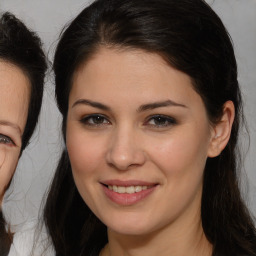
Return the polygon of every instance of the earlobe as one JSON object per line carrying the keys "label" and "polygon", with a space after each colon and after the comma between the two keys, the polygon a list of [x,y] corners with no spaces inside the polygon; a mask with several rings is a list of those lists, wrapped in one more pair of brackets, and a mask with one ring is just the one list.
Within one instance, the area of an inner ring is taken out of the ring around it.
{"label": "earlobe", "polygon": [[223,112],[222,116],[220,120],[217,124],[215,124],[212,130],[212,132],[210,144],[208,152],[208,157],[215,157],[219,155],[223,150],[226,146],[229,140],[233,123],[235,115],[235,110],[234,105],[232,101],[227,101],[223,106]]}

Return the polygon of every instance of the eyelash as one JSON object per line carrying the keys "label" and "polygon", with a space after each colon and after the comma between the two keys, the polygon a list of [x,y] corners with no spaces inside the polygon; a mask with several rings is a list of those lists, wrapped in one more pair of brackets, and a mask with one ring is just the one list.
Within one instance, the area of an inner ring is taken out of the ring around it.
{"label": "eyelash", "polygon": [[13,140],[9,137],[5,135],[1,134],[0,135],[0,144],[7,144],[8,145],[9,144],[14,145],[14,144]]}
{"label": "eyelash", "polygon": [[[158,114],[159,115],[154,115],[149,117],[144,124],[144,125],[148,125],[153,128],[165,128],[177,124],[176,120],[173,118],[172,117]],[[79,121],[82,123],[89,126],[96,127],[103,126],[111,124],[109,120],[103,115],[99,114],[92,114],[94,115],[89,115],[85,117],[84,117]],[[154,123],[155,124],[150,124],[150,123],[153,119]]]}
{"label": "eyelash", "polygon": [[[91,114],[93,115],[89,115],[84,117],[79,121],[82,123],[86,125],[95,127],[96,125],[96,127],[105,125],[109,125],[110,123],[107,118],[103,115],[99,114]],[[102,123],[97,123],[97,121],[101,121],[100,120],[104,122]]]}
{"label": "eyelash", "polygon": [[[147,122],[145,123],[152,127],[155,128],[155,127],[158,128],[164,128],[175,125],[176,124],[177,124],[176,120],[173,118],[172,117],[158,114],[159,115],[154,115],[147,119],[149,120],[145,121]],[[150,120],[151,121],[154,120],[154,124],[149,124]],[[159,122],[158,124],[155,122]]]}

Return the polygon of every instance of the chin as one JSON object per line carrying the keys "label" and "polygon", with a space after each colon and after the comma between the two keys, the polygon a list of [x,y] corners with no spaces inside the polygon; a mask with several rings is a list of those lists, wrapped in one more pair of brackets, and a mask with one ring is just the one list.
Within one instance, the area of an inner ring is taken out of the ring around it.
{"label": "chin", "polygon": [[125,227],[121,229],[119,226],[119,228],[115,228],[115,226],[112,230],[112,228],[108,228],[113,232],[117,233],[121,235],[128,236],[141,236],[149,234],[150,232],[145,228],[131,227],[131,226],[129,227]]}
{"label": "chin", "polygon": [[[136,220],[137,221],[131,221],[130,219],[130,221],[111,223],[106,223],[110,225],[107,225],[108,229],[114,232],[122,235],[135,236],[139,236],[146,235],[151,233],[158,228],[155,227],[155,228],[150,225],[153,225],[144,221],[140,221]],[[120,220],[122,218],[121,216]]]}

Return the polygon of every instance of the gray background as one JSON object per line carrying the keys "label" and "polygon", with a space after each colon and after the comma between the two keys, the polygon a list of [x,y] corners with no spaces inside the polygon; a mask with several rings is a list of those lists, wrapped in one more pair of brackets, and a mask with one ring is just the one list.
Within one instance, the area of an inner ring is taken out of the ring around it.
{"label": "gray background", "polygon": [[[40,119],[40,123],[33,137],[32,142],[28,148],[24,151],[12,183],[10,188],[5,196],[4,209],[9,221],[19,227],[19,225],[36,218],[42,204],[42,199],[53,175],[55,167],[62,149],[62,141],[60,133],[61,121],[58,111],[55,105],[53,79],[50,70],[47,78],[42,112]],[[241,143],[244,148],[244,155],[245,161],[242,176],[242,185],[245,199],[254,215],[256,216],[256,172],[255,168],[256,164],[256,91],[256,0],[209,0],[207,1],[219,15],[222,19],[233,39],[239,70],[239,79],[245,103],[245,111],[250,134],[250,147],[248,151],[248,138],[245,133],[241,133]],[[26,25],[38,33],[44,44],[44,49],[51,61],[55,49],[59,34],[63,26],[80,12],[91,1],[81,0],[0,0],[0,12],[7,11],[13,12],[16,16],[24,21]]]}

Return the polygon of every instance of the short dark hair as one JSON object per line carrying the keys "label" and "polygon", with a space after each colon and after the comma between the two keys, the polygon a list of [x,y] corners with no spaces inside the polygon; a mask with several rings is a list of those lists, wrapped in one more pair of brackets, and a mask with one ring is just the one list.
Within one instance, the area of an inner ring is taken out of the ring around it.
{"label": "short dark hair", "polygon": [[44,78],[47,67],[45,55],[42,49],[42,45],[41,41],[35,32],[31,31],[19,20],[13,15],[7,12],[3,14],[0,20],[0,59],[7,61],[19,67],[23,71],[30,81],[30,95],[28,116],[22,139],[22,151],[27,146],[37,123],[41,107],[44,85]]}
{"label": "short dark hair", "polygon": [[[28,78],[30,82],[30,96],[28,114],[27,120],[22,138],[21,154],[29,142],[37,123],[41,107],[43,94],[44,82],[44,78],[47,67],[45,56],[42,50],[42,45],[40,40],[36,34],[28,29],[20,20],[10,13],[6,12],[0,18],[0,60],[6,61],[20,68]],[[11,234],[5,231],[5,221],[2,213],[0,210],[0,255],[7,255],[12,241],[12,237]]]}
{"label": "short dark hair", "polygon": [[[66,123],[69,94],[71,88],[74,73],[82,63],[86,62],[102,46],[126,49],[138,49],[159,54],[173,67],[189,75],[193,82],[194,89],[202,98],[207,111],[210,122],[215,123],[219,120],[223,113],[223,104],[230,99],[234,104],[236,114],[229,141],[226,147],[219,156],[207,160],[204,175],[201,213],[204,232],[209,241],[213,244],[214,255],[236,255],[240,253],[248,255],[256,255],[256,234],[253,222],[240,194],[237,174],[239,154],[237,143],[239,127],[243,117],[241,94],[237,79],[237,65],[231,40],[221,20],[204,0],[149,0],[145,1],[133,0],[97,0],[78,15],[62,34],[55,54],[54,65],[57,104],[63,116],[63,135],[65,140]],[[93,214],[80,197],[73,180],[68,154],[64,150],[57,169],[48,198],[45,210],[45,220],[58,255],[77,255],[82,252],[86,255],[96,255],[107,241],[106,228]],[[79,239],[76,234],[82,234]]]}

